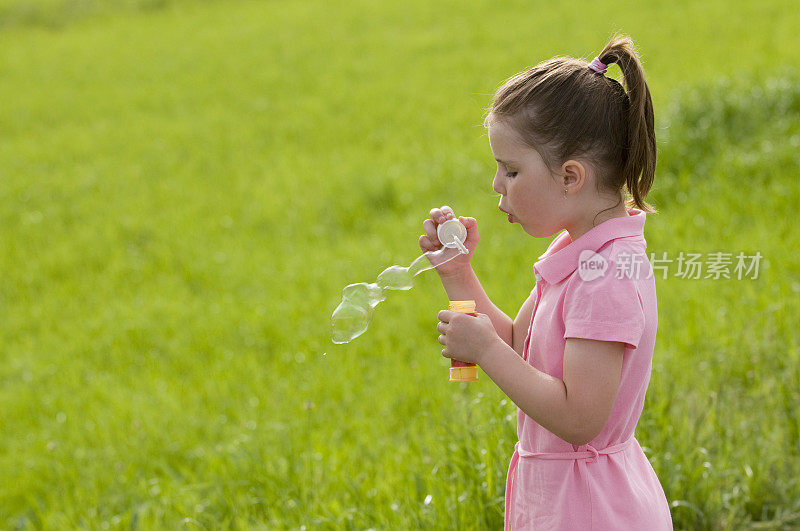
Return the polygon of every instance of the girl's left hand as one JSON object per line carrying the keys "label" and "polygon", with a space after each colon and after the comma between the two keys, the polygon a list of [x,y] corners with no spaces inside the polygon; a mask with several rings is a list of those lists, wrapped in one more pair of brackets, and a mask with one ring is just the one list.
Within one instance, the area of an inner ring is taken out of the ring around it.
{"label": "girl's left hand", "polygon": [[438,338],[439,343],[447,347],[441,351],[443,356],[461,361],[480,365],[484,354],[498,341],[502,341],[498,335],[488,315],[478,313],[476,317],[449,310],[443,310],[438,313],[439,322],[436,329],[442,334]]}

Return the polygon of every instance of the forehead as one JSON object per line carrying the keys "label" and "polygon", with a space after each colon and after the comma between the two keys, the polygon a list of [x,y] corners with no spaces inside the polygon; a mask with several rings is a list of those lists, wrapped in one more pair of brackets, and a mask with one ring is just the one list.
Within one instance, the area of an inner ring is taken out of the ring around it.
{"label": "forehead", "polygon": [[491,122],[488,129],[489,143],[496,159],[501,162],[518,160],[529,155],[532,150],[524,144],[517,133],[508,125],[502,122]]}
{"label": "forehead", "polygon": [[489,124],[488,131],[489,142],[496,155],[501,158],[500,153],[511,152],[519,152],[527,148],[521,140],[518,134],[509,126],[503,122],[495,121]]}

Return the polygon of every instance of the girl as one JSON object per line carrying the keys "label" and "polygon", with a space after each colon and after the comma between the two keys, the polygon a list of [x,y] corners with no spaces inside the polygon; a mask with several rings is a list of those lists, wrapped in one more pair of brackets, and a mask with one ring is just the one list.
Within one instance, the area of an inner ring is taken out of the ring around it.
{"label": "girl", "polygon": [[[500,196],[499,208],[532,237],[545,238],[558,234],[534,265],[535,287],[512,322],[487,296],[469,263],[479,239],[476,219],[458,217],[467,228],[466,254],[437,268],[449,300],[476,299],[478,317],[441,310],[437,327],[443,356],[478,364],[517,406],[518,439],[508,470],[505,506],[505,529],[648,530],[673,529],[668,503],[658,479],[634,435],[649,382],[657,325],[656,289],[643,232],[646,212],[657,213],[644,199],[652,184],[657,159],[652,101],[634,45],[628,36],[615,34],[593,62],[557,56],[507,80],[497,91],[484,123],[498,168],[491,186]],[[419,242],[424,252],[441,248],[435,233],[438,224],[455,217],[451,208],[432,209]],[[603,74],[612,62],[622,69],[624,86]]]}

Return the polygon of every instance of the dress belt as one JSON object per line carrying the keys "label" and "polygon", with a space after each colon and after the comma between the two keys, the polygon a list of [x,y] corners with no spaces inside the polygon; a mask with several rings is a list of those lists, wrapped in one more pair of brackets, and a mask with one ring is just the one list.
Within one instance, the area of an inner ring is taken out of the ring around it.
{"label": "dress belt", "polygon": [[[515,445],[515,450],[510,463],[507,480],[505,501],[506,505],[505,510],[505,530],[510,531],[510,518],[513,482],[512,476],[514,475],[519,458],[530,458],[552,460],[574,460],[595,459],[600,455],[606,455],[620,452],[629,447],[635,437],[631,436],[630,438],[621,443],[609,446],[599,450],[590,445],[586,445],[588,449],[583,451],[561,452],[532,452],[521,447],[519,440]],[[588,487],[588,477],[587,479],[587,489]]]}
{"label": "dress belt", "polygon": [[592,445],[587,445],[587,450],[583,451],[561,452],[531,452],[521,447],[519,440],[515,445],[515,450],[522,458],[535,458],[553,460],[586,459],[590,459],[595,458],[599,455],[605,455],[619,452],[624,450],[629,446],[633,439],[632,437],[621,443],[609,446],[600,450],[595,449]]}

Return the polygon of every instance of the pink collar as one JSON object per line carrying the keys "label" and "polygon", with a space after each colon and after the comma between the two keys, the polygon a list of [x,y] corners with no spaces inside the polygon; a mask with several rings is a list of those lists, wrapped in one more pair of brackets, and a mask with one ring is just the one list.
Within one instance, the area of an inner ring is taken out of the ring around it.
{"label": "pink collar", "polygon": [[591,229],[574,241],[570,239],[569,233],[565,230],[558,235],[534,265],[534,271],[538,280],[540,275],[551,285],[559,282],[571,274],[577,268],[581,252],[588,249],[596,252],[607,243],[615,239],[636,236],[644,238],[643,231],[646,215],[644,211],[634,208],[630,208],[627,217],[617,217],[606,220]]}

